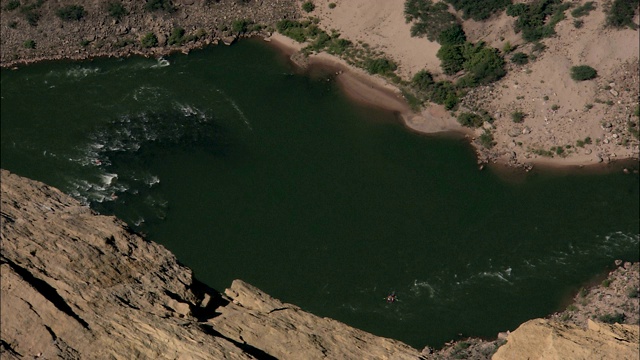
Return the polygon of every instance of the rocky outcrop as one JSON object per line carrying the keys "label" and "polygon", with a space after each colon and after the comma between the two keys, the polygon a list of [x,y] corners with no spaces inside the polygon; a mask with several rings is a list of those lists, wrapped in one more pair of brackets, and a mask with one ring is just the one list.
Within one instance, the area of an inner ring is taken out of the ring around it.
{"label": "rocky outcrop", "polygon": [[552,359],[613,359],[624,360],[639,359],[640,355],[638,351],[639,335],[639,326],[629,325],[596,323],[588,319],[588,329],[583,329],[575,325],[541,319],[534,319],[523,324],[509,335],[507,343],[498,349],[492,360],[537,359],[543,360]]}
{"label": "rocky outcrop", "polygon": [[99,215],[58,190],[2,170],[1,181],[2,193],[1,222],[2,252],[0,256],[1,270],[1,331],[0,354],[3,359],[33,358],[96,359],[110,358],[121,359],[249,359],[253,358],[306,359],[419,359],[418,351],[398,341],[378,337],[336,321],[309,314],[297,307],[274,299],[252,286],[236,279],[224,295],[197,281],[190,269],[184,266],[164,247],[144,239],[114,217]]}
{"label": "rocky outcrop", "polygon": [[[79,1],[62,0],[58,1],[23,1],[16,7],[9,5],[10,1],[2,1],[2,15],[0,19],[0,65],[4,67],[50,59],[83,59],[99,56],[112,56],[121,57],[133,54],[140,54],[148,56],[159,56],[175,51],[187,51],[221,41],[231,44],[237,37],[270,31],[276,22],[284,18],[294,19],[299,16],[296,0],[189,0],[157,1],[156,5],[168,4],[154,11],[146,9],[147,1],[125,0],[114,2],[121,4],[124,12],[117,16],[109,6],[114,1],[90,0]],[[86,13],[78,20],[63,20],[57,12],[69,5],[81,5]],[[153,33],[157,39],[157,44],[148,44],[146,48],[140,41],[147,33]],[[173,31],[181,27],[185,31],[182,38],[172,38]],[[31,45],[24,44],[31,41]]]}

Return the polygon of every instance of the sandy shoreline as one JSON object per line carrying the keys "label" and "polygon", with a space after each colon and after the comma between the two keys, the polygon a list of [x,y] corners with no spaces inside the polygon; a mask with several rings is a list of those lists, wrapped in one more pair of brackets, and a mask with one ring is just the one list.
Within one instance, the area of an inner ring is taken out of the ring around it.
{"label": "sandy shoreline", "polygon": [[[297,61],[295,54],[305,46],[277,32],[264,40],[288,56],[295,65],[301,68],[315,66],[320,66],[335,70],[337,75],[335,79],[347,97],[355,101],[368,105],[397,113],[405,126],[410,130],[422,134],[443,136],[466,137],[471,143],[478,134],[474,130],[461,126],[457,121],[443,106],[433,104],[418,112],[412,111],[398,88],[381,77],[368,74],[363,70],[348,64],[343,60],[335,56],[324,53],[310,55],[303,64]],[[621,171],[628,168],[637,169],[637,159],[633,157],[623,157],[606,162],[598,162],[589,156],[577,156],[569,158],[546,158],[530,159],[525,163],[519,163],[517,167],[510,164],[507,157],[500,157],[487,164],[497,172],[510,178],[513,174],[509,169],[523,167],[530,171],[533,167],[556,172],[581,172],[598,173],[614,171]]]}

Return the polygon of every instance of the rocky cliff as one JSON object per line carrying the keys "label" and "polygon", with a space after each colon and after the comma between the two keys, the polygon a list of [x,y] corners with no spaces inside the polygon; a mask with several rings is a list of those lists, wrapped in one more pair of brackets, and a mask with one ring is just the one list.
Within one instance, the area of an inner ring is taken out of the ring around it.
{"label": "rocky cliff", "polygon": [[417,359],[420,355],[418,351],[398,341],[378,337],[336,321],[309,314],[294,305],[283,303],[237,279],[223,295],[197,281],[190,269],[180,264],[172,254],[162,246],[145,240],[116,218],[99,215],[58,190],[38,182],[19,177],[2,170],[1,179],[2,199],[1,308],[1,339],[0,354],[3,359],[35,358],[96,359],[110,358],[121,359],[272,359]]}
{"label": "rocky cliff", "polygon": [[[576,305],[548,320],[534,319],[494,341],[471,339],[448,344],[439,352],[426,348],[420,352],[399,341],[378,337],[334,320],[310,314],[293,305],[284,303],[237,279],[223,294],[195,280],[191,270],[180,264],[172,254],[162,246],[144,239],[115,217],[99,215],[58,190],[1,170],[1,241],[0,267],[1,279],[0,358],[5,359],[39,358],[88,359],[369,359],[638,359],[639,334],[638,321],[638,264],[625,263],[609,275],[605,285],[582,291],[576,297]],[[626,325],[595,323],[590,318],[601,319],[619,310],[623,317],[608,320],[625,320]]]}

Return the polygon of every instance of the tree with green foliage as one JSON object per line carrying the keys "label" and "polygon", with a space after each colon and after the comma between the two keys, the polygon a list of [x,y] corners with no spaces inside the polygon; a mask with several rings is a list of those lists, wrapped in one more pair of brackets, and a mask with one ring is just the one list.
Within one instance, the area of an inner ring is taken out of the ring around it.
{"label": "tree with green foliage", "polygon": [[156,35],[152,32],[147,32],[149,33],[145,34],[141,40],[141,46],[144,48],[149,48],[154,47],[158,45],[158,40]]}
{"label": "tree with green foliage", "polygon": [[450,4],[458,11],[462,11],[464,20],[465,19],[471,18],[478,21],[486,20],[495,13],[501,12],[509,5],[513,2],[510,0],[445,0]]}
{"label": "tree with green foliage", "polygon": [[543,38],[551,36],[555,34],[555,25],[561,20],[565,18],[564,13],[572,4],[563,4],[561,0],[538,0],[528,4],[514,4],[507,7],[507,14],[518,18],[515,23],[515,28],[516,32],[522,32],[522,36],[524,40],[530,42],[539,40]]}
{"label": "tree with green foliage", "polygon": [[35,41],[31,39],[23,42],[23,47],[29,49],[35,49],[36,45]]}
{"label": "tree with green foliage", "polygon": [[511,58],[511,62],[512,62],[519,65],[523,65],[528,63],[529,61],[529,56],[526,54],[522,52],[517,52],[513,54]]}
{"label": "tree with green foliage", "polygon": [[593,10],[596,8],[593,1],[589,1],[584,4],[583,5],[576,8],[571,12],[571,14],[574,18],[586,16]]}
{"label": "tree with green foliage", "polygon": [[456,24],[457,20],[455,16],[448,11],[448,7],[446,3],[440,2],[434,4],[432,0],[407,0],[405,3],[405,18],[406,22],[413,22],[411,29],[411,36],[425,36],[431,41],[436,41],[442,31]]}
{"label": "tree with green foliage", "polygon": [[315,5],[310,1],[306,1],[308,2],[303,3],[302,8],[304,11],[308,13],[313,11],[315,9]]}
{"label": "tree with green foliage", "polygon": [[597,77],[597,71],[593,68],[587,65],[581,65],[579,66],[573,66],[571,69],[571,78],[576,81],[581,81],[590,80]]}
{"label": "tree with green foliage", "polygon": [[375,74],[386,75],[393,72],[397,69],[397,65],[392,61],[386,58],[382,57],[383,58],[367,58],[364,63],[365,70],[371,74]]}
{"label": "tree with green foliage", "polygon": [[86,12],[83,6],[77,5],[68,5],[70,6],[65,6],[61,8],[56,11],[56,15],[61,19],[65,21],[78,21],[86,16]]}
{"label": "tree with green foliage", "polygon": [[248,20],[244,19],[238,19],[240,20],[235,20],[232,24],[232,31],[236,33],[243,33],[247,32],[248,28],[248,26],[252,23]]}
{"label": "tree with green foliage", "polygon": [[452,109],[459,103],[459,98],[456,87],[449,81],[441,81],[436,83],[432,86],[431,90],[428,94],[428,98],[433,102],[439,104],[443,104],[448,111]]}
{"label": "tree with green foliage", "polygon": [[120,19],[125,16],[129,13],[120,1],[112,1],[107,4],[107,11],[109,15],[109,16],[113,17],[117,19]]}
{"label": "tree with green foliage", "polygon": [[435,83],[432,74],[426,70],[421,70],[413,76],[412,81],[413,86],[420,91],[425,92],[431,89]]}
{"label": "tree with green foliage", "polygon": [[183,28],[179,27],[174,27],[176,28],[173,28],[171,33],[167,41],[168,45],[182,45],[184,41],[185,30]]}
{"label": "tree with green foliage", "polygon": [[482,117],[478,114],[462,112],[457,118],[458,122],[463,126],[473,128],[477,128],[483,125],[484,121]]}
{"label": "tree with green foliage", "polygon": [[442,45],[460,45],[466,43],[466,35],[461,25],[460,24],[456,24],[445,29],[439,34],[438,38],[438,42]]}
{"label": "tree with green foliage", "polygon": [[628,26],[633,29],[637,29],[637,25],[633,21],[635,14],[636,10],[639,6],[640,0],[614,0],[610,8],[607,13],[607,25],[617,28],[623,28]]}
{"label": "tree with green foliage", "polygon": [[145,9],[148,11],[154,11],[163,10],[169,13],[172,13],[176,11],[176,9],[171,1],[172,0],[147,0],[145,5]]}
{"label": "tree with green foliage", "polygon": [[462,46],[458,45],[443,45],[438,51],[436,55],[441,61],[441,67],[446,75],[452,75],[462,70],[465,59],[462,53]]}
{"label": "tree with green foliage", "polygon": [[17,9],[19,6],[20,8],[20,1],[18,0],[11,0],[7,2],[3,9],[6,11],[11,11]]}
{"label": "tree with green foliage", "polygon": [[463,47],[463,55],[466,60],[463,64],[463,68],[469,73],[465,76],[467,84],[474,86],[480,84],[487,84],[498,80],[503,77],[506,73],[504,69],[504,60],[498,50],[494,48],[485,46],[486,45],[482,42],[472,45],[468,43]]}

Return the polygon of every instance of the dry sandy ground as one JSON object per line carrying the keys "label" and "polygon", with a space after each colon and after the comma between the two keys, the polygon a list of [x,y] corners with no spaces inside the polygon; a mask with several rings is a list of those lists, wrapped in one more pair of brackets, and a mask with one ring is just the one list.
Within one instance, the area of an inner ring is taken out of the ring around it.
{"label": "dry sandy ground", "polygon": [[[574,28],[570,9],[566,12],[567,18],[556,26],[557,36],[542,41],[548,47],[538,59],[524,66],[507,65],[509,72],[505,78],[489,87],[475,89],[464,104],[469,108],[474,105],[487,109],[496,119],[492,129],[497,145],[489,151],[477,147],[485,159],[511,164],[586,165],[618,159],[638,157],[638,141],[628,131],[626,122],[638,120],[631,114],[638,102],[638,30],[612,30],[604,27],[605,19],[602,1],[596,1],[597,9],[582,19],[585,25],[579,29]],[[326,30],[336,29],[344,39],[369,44],[372,48],[382,51],[399,64],[398,75],[407,80],[420,69],[427,69],[440,78],[442,74],[436,54],[439,45],[424,38],[412,38],[404,16],[404,0],[315,0],[316,9],[308,15],[320,17],[320,26]],[[508,41],[514,45],[520,45],[519,51],[529,52],[531,45],[526,45],[513,30],[514,19],[504,13],[485,22],[465,21],[464,27],[470,41],[482,40],[499,49]],[[403,113],[406,125],[415,130],[428,133],[447,131],[456,131],[473,137],[479,135],[483,129],[474,132],[459,126],[453,117],[440,106],[431,105],[418,114],[399,109],[396,104],[390,108]],[[353,97],[378,105],[386,104],[375,97],[368,99],[378,84],[389,90],[389,84],[382,79],[367,74],[323,53],[313,61],[327,61],[341,64],[347,75],[338,76],[345,88]],[[570,78],[570,68],[575,65],[592,65],[598,72],[598,79],[577,83]],[[542,150],[547,151],[556,146],[564,147],[563,155],[541,156],[534,153]],[[514,124],[511,119],[511,113],[518,110],[527,115],[523,124]],[[576,141],[592,138],[592,144],[576,148]],[[328,8],[331,1],[338,5],[333,9]],[[357,82],[363,83],[367,86],[349,86]],[[576,5],[585,2],[573,1]]]}

